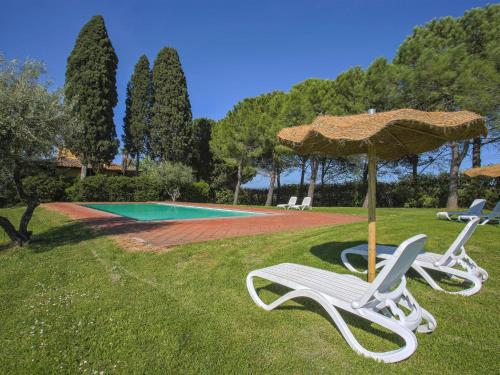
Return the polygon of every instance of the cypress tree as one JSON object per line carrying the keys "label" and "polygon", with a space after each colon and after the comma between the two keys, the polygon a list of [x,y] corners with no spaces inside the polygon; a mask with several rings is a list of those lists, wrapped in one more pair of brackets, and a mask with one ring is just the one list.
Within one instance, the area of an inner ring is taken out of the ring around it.
{"label": "cypress tree", "polygon": [[152,73],[153,97],[152,118],[150,136],[150,144],[153,156],[160,159],[186,163],[188,164],[191,157],[192,121],[191,107],[188,94],[185,76],[176,49],[166,47],[161,49],[154,63]]}
{"label": "cypress tree", "polygon": [[117,103],[116,74],[118,60],[108,35],[102,16],[94,16],[81,30],[77,38],[75,46],[67,60],[65,91],[65,98],[79,124],[78,134],[74,136],[71,146],[72,150],[80,157],[83,164],[90,163],[97,172],[103,164],[111,162],[118,150],[118,142],[113,117],[113,109]]}
{"label": "cypress tree", "polygon": [[127,87],[126,109],[123,127],[124,132],[123,139],[125,149],[132,157],[136,159],[136,171],[138,171],[140,155],[147,151],[147,139],[151,116],[152,93],[151,89],[151,73],[148,60],[146,56],[142,55],[135,66],[134,71]]}

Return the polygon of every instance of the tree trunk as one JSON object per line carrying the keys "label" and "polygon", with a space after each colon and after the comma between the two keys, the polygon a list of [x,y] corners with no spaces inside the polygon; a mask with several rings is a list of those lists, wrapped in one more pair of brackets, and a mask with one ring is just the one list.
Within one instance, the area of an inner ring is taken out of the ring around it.
{"label": "tree trunk", "polygon": [[267,198],[265,204],[265,206],[269,206],[273,204],[272,203],[277,172],[276,159],[274,153],[273,153],[271,169],[270,177],[270,181],[268,191]]}
{"label": "tree trunk", "polygon": [[27,238],[31,238],[32,231],[28,231],[28,225],[31,219],[35,209],[39,204],[38,198],[37,197],[33,197],[28,200],[28,201],[26,209],[21,218],[20,224],[19,227],[19,231],[23,237]]}
{"label": "tree trunk", "polygon": [[237,182],[234,193],[233,205],[237,205],[238,203],[238,201],[240,189],[242,177],[242,162],[241,159],[238,165],[237,178]]}
{"label": "tree trunk", "polygon": [[319,163],[318,159],[314,156],[311,160],[311,174],[307,196],[311,198],[311,202],[313,201],[316,182],[317,175],[318,171]]}
{"label": "tree trunk", "polygon": [[453,142],[450,144],[451,152],[450,170],[449,183],[449,190],[447,202],[447,209],[454,209],[458,208],[458,176],[461,163],[466,155],[468,150],[469,145],[469,141],[464,141],[462,150],[459,149],[459,145],[457,142]]}
{"label": "tree trunk", "polygon": [[22,216],[18,230],[16,230],[12,223],[5,217],[0,216],[0,225],[7,234],[12,242],[19,246],[24,246],[22,245],[28,244],[31,239],[32,233],[31,231],[28,231],[28,225],[32,217],[33,213],[35,209],[38,205],[38,199],[34,198],[28,199],[28,204],[25,211]]}
{"label": "tree trunk", "polygon": [[412,179],[413,189],[416,195],[418,188],[418,172],[419,156],[417,155],[411,155],[410,157],[410,161],[412,169]]}
{"label": "tree trunk", "polygon": [[417,181],[418,177],[418,171],[419,157],[418,155],[415,155],[411,156],[412,174],[413,181],[414,183]]}
{"label": "tree trunk", "polygon": [[[363,182],[364,186],[367,186],[368,178],[368,162],[367,162],[364,167],[363,174]],[[369,199],[369,195],[368,188],[362,205],[363,208],[368,208]]]}
{"label": "tree trunk", "polygon": [[32,232],[28,231],[28,225],[35,209],[40,204],[37,196],[26,196],[21,179],[21,165],[15,165],[13,171],[13,180],[19,197],[27,202],[27,206],[21,218],[18,231],[16,230],[12,223],[5,217],[0,216],[0,227],[2,227],[9,237],[11,241],[20,246],[29,243],[31,238]]}
{"label": "tree trunk", "polygon": [[85,177],[86,179],[87,173],[87,166],[82,164],[80,176],[80,178],[82,181]]}
{"label": "tree trunk", "polygon": [[278,168],[277,171],[276,179],[277,185],[277,202],[280,202],[281,198],[281,177],[280,179],[281,173],[281,168]]}
{"label": "tree trunk", "polygon": [[481,165],[481,150],[482,142],[481,137],[473,138],[472,162],[472,167],[480,167]]}
{"label": "tree trunk", "polygon": [[321,170],[320,185],[323,186],[325,182],[325,176],[326,164],[326,160],[324,157],[321,161]]}
{"label": "tree trunk", "polygon": [[140,157],[139,152],[136,156],[136,167],[135,165],[136,171],[136,176],[139,176],[139,167]]}
{"label": "tree trunk", "polygon": [[307,158],[305,157],[301,157],[301,174],[300,181],[297,193],[298,198],[301,198],[303,194],[303,190],[305,177],[306,166]]}

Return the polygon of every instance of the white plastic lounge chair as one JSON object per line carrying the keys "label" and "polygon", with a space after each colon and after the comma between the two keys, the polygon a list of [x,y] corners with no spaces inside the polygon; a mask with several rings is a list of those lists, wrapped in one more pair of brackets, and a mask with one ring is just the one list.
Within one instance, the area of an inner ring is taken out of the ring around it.
{"label": "white plastic lounge chair", "polygon": [[[293,298],[302,297],[310,298],[319,303],[327,312],[349,345],[357,352],[365,356],[388,363],[406,359],[416,350],[417,342],[415,335],[412,331],[431,332],[436,328],[436,322],[432,315],[420,306],[406,288],[405,274],[423,247],[427,237],[423,235],[417,235],[403,242],[372,283],[367,282],[355,276],[342,274],[296,264],[285,263],[253,271],[247,277],[247,287],[251,297],[257,305],[268,311]],[[385,352],[372,352],[362,346],[355,337],[337,309],[343,310],[381,326],[395,333],[405,341],[405,345],[398,349]],[[284,286],[293,290],[269,304],[264,303],[258,295],[252,282],[256,276]]]}
{"label": "white plastic lounge chair", "polygon": [[[479,218],[474,218],[466,225],[452,244],[444,254],[439,254],[428,252],[424,252],[418,255],[414,263],[410,266],[429,283],[431,287],[437,290],[452,294],[457,294],[467,296],[475,294],[481,289],[482,283],[488,279],[488,273],[477,265],[467,254],[464,247],[465,244],[474,232],[479,222]],[[471,287],[465,290],[451,292],[443,289],[432,277],[426,270],[429,270],[441,272],[453,278],[457,278],[472,283]],[[367,245],[365,244],[341,251],[341,260],[348,269],[353,272],[366,273],[366,271],[359,271],[350,264],[347,256],[353,254],[360,255],[367,259]],[[377,258],[384,259],[376,265],[378,267],[383,266],[387,260],[392,258],[395,254],[396,247],[392,246],[377,246]],[[458,265],[461,269],[453,268]]]}
{"label": "white plastic lounge chair", "polygon": [[464,215],[471,216],[477,216],[482,214],[482,210],[485,204],[486,204],[486,200],[482,199],[475,199],[467,211],[444,212],[440,212],[436,213],[437,218],[442,219],[454,220],[454,218],[458,219],[458,216]]}
{"label": "white plastic lounge chair", "polygon": [[459,215],[458,220],[462,221],[467,221],[471,220],[476,217],[478,217],[482,220],[480,224],[480,225],[484,225],[491,221],[495,221],[500,222],[500,201],[498,201],[492,211],[488,214],[466,215]]}
{"label": "white plastic lounge chair", "polygon": [[296,196],[292,196],[291,198],[290,196],[289,202],[286,204],[278,204],[277,207],[279,208],[288,209],[292,206],[296,205],[297,199],[297,197]]}
{"label": "white plastic lounge chair", "polygon": [[301,204],[299,205],[294,205],[290,206],[290,208],[300,210],[308,209],[312,209],[312,201],[311,197],[304,197],[304,198]]}

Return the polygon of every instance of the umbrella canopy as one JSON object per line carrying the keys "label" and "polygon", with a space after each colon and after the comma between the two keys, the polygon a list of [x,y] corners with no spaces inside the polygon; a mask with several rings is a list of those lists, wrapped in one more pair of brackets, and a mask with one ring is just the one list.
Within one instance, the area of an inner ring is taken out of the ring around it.
{"label": "umbrella canopy", "polygon": [[343,116],[318,116],[312,124],[286,128],[282,129],[278,134],[278,140],[302,154],[323,154],[339,156],[374,153],[379,159],[394,160],[406,155],[417,154],[435,149],[448,141],[473,138],[487,133],[484,118],[474,113],[466,111],[452,112],[427,112],[411,109],[402,109],[380,113]]}
{"label": "umbrella canopy", "polygon": [[368,154],[368,191],[369,205],[368,219],[369,223],[368,244],[368,281],[372,281],[375,277],[376,239],[376,159],[395,160],[406,155],[412,155],[432,150],[449,141],[459,140],[472,138],[487,134],[484,118],[474,113],[466,111],[452,112],[427,112],[411,109],[402,109],[386,112],[345,116],[318,116],[312,124],[286,128],[282,129],[278,134],[278,140],[301,154],[317,154],[335,156],[345,156],[357,154]]}
{"label": "umbrella canopy", "polygon": [[493,165],[474,168],[463,171],[462,173],[470,177],[474,177],[483,176],[496,178],[500,177],[500,164],[497,164]]}

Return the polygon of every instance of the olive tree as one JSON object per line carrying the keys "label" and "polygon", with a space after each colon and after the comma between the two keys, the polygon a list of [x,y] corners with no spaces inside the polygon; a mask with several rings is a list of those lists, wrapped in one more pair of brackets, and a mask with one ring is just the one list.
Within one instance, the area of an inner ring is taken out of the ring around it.
{"label": "olive tree", "polygon": [[164,161],[156,163],[145,161],[145,175],[150,178],[159,186],[160,190],[168,194],[172,201],[176,201],[180,197],[181,189],[193,183],[194,179],[192,169],[186,165],[178,162]]}
{"label": "olive tree", "polygon": [[34,60],[27,60],[21,64],[15,60],[9,61],[0,56],[0,162],[1,170],[0,177],[4,186],[12,186],[16,194],[27,205],[17,229],[8,218],[0,216],[0,225],[15,244],[23,245],[31,240],[31,233],[27,228],[35,209],[39,204],[39,198],[36,191],[23,189],[22,178],[33,170],[30,166],[50,158],[53,154],[56,146],[62,139],[62,126],[69,121],[64,109],[59,91],[53,92],[48,91],[48,83],[42,81],[42,77],[45,71],[43,64]]}

